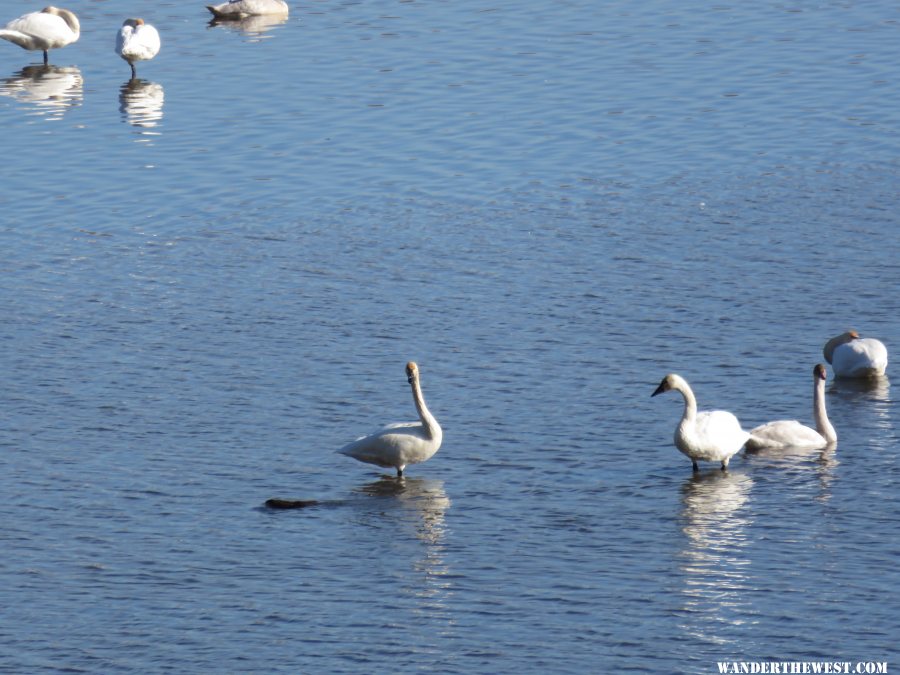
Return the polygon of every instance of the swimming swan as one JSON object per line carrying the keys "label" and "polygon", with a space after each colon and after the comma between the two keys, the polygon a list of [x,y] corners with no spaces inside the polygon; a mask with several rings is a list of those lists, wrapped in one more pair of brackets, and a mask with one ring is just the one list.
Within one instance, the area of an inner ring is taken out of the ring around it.
{"label": "swimming swan", "polygon": [[438,451],[442,441],[442,429],[426,406],[422,393],[419,380],[419,371],[416,363],[410,361],[406,366],[406,372],[420,420],[415,422],[389,424],[377,432],[360,438],[336,451],[360,461],[387,468],[395,467],[399,478],[407,465],[426,461]]}
{"label": "swimming swan", "polygon": [[875,338],[860,338],[856,331],[850,330],[828,341],[823,348],[823,353],[827,362],[832,365],[835,377],[861,378],[882,376],[885,372],[888,360],[887,350],[884,344]]}
{"label": "swimming swan", "polygon": [[826,378],[826,368],[821,364],[817,364],[813,370],[814,385],[813,392],[813,413],[816,429],[808,427],[795,420],[781,420],[768,423],[750,430],[751,437],[746,445],[748,450],[755,450],[763,448],[782,449],[790,447],[814,449],[828,446],[837,442],[837,435],[827,416],[824,391]]}
{"label": "swimming swan", "polygon": [[132,79],[136,79],[135,61],[149,60],[155,57],[159,51],[161,45],[158,31],[152,25],[146,24],[142,18],[130,18],[125,21],[117,34],[116,47],[116,53],[130,64],[132,75]]}
{"label": "swimming swan", "polygon": [[78,40],[80,33],[80,24],[75,14],[68,10],[49,6],[39,11],[29,13],[9,22],[4,29],[0,29],[0,38],[7,40],[27,50],[42,50],[44,64],[48,65],[48,51],[52,49],[61,48]]}
{"label": "swimming swan", "polygon": [[238,19],[261,15],[287,15],[289,11],[287,3],[283,0],[232,0],[232,1],[217,5],[207,5],[207,9],[217,18]]}
{"label": "swimming swan", "polygon": [[687,381],[677,374],[668,374],[663,379],[651,397],[672,390],[679,391],[683,396],[685,405],[683,415],[674,433],[674,445],[684,454],[691,458],[694,471],[699,471],[698,460],[707,461],[720,461],[722,470],[727,468],[730,458],[739,451],[749,438],[750,434],[742,429],[738,420],[732,413],[725,411],[704,411],[698,413],[696,399]]}

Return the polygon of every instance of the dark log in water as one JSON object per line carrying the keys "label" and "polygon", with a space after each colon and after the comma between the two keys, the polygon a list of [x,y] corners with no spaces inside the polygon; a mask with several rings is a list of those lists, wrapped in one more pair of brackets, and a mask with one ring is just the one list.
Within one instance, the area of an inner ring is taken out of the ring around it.
{"label": "dark log in water", "polygon": [[268,499],[265,503],[265,507],[276,509],[290,509],[303,508],[317,505],[319,502],[315,500],[291,500],[272,498],[274,499]]}

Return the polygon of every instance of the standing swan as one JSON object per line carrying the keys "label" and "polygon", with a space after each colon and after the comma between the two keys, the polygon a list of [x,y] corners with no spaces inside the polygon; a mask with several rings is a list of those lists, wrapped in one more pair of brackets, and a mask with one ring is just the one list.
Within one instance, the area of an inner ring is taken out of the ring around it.
{"label": "standing swan", "polygon": [[813,414],[817,429],[813,429],[793,420],[781,420],[768,423],[750,430],[751,437],[747,442],[747,450],[756,450],[764,448],[783,449],[788,447],[813,449],[820,448],[836,443],[837,435],[827,416],[824,391],[826,378],[826,368],[821,364],[817,364],[813,370],[814,385],[813,392],[814,405]]}
{"label": "standing swan", "polygon": [[218,5],[207,5],[207,9],[218,19],[242,19],[250,16],[269,15],[287,15],[289,11],[287,3],[283,0],[232,0]]}
{"label": "standing swan", "polygon": [[161,44],[158,32],[154,26],[147,24],[140,18],[129,18],[123,24],[117,35],[116,46],[116,52],[131,66],[132,79],[136,79],[135,61],[149,60],[155,57],[159,51]]}
{"label": "standing swan", "polygon": [[390,424],[370,435],[362,437],[338,450],[337,452],[364,462],[387,468],[395,467],[399,478],[407,465],[426,461],[438,451],[442,441],[442,429],[425,404],[420,385],[417,363],[409,362],[406,366],[406,372],[420,420],[419,422],[398,423]]}
{"label": "standing swan", "polygon": [[691,458],[694,471],[699,471],[698,460],[709,461],[720,461],[722,470],[726,470],[731,457],[739,451],[749,438],[749,433],[742,429],[738,420],[732,413],[725,411],[704,411],[698,413],[696,399],[687,381],[677,374],[668,374],[663,379],[651,397],[672,390],[679,391],[683,396],[685,405],[683,415],[674,433],[674,445],[684,454]]}
{"label": "standing swan", "polygon": [[876,377],[883,376],[887,367],[888,357],[887,350],[884,344],[875,338],[860,338],[856,331],[851,330],[829,340],[823,348],[823,353],[827,362],[832,365],[835,377],[860,378]]}
{"label": "standing swan", "polygon": [[44,66],[48,64],[48,51],[52,49],[61,48],[78,40],[80,33],[80,24],[75,14],[68,10],[49,6],[39,11],[29,13],[9,22],[4,29],[0,29],[0,38],[10,41],[27,50],[42,50]]}

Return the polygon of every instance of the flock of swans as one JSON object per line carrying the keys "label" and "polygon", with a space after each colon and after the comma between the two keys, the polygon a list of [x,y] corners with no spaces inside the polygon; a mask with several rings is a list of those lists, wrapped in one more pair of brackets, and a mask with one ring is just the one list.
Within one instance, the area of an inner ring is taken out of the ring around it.
{"label": "flock of swans", "polygon": [[[674,443],[677,449],[690,458],[695,471],[699,470],[698,461],[719,462],[725,471],[732,456],[745,447],[749,450],[770,449],[781,450],[789,448],[816,449],[833,446],[837,441],[837,434],[827,415],[825,400],[826,368],[818,363],[813,370],[813,414],[815,429],[794,420],[778,420],[761,425],[746,432],[735,415],[726,411],[698,411],[696,399],[687,381],[677,374],[667,374],[651,396],[670,391],[680,391],[684,400],[684,412],[674,434]],[[394,468],[400,478],[408,465],[426,461],[439,450],[443,436],[441,427],[426,405],[422,392],[418,365],[410,361],[405,368],[419,418],[418,422],[389,424],[373,434],[361,437],[337,451],[356,460],[386,468]],[[833,367],[836,377],[870,378],[883,376],[887,365],[887,350],[879,340],[860,338],[856,331],[850,331],[828,341],[823,350],[825,358]]]}
{"label": "flock of swans", "polygon": [[[780,450],[789,448],[816,449],[830,447],[837,443],[837,433],[827,417],[824,388],[826,377],[825,365],[817,364],[813,370],[813,413],[815,428],[808,427],[795,420],[778,420],[761,425],[746,432],[735,415],[726,411],[708,411],[698,412],[696,399],[687,381],[677,374],[667,374],[651,396],[674,390],[683,394],[684,410],[674,435],[675,447],[691,459],[694,472],[699,470],[698,461],[720,462],[722,470],[726,469],[732,456],[745,447],[749,450],[769,449]],[[824,357],[832,367],[836,378],[872,378],[884,376],[887,364],[887,350],[884,344],[873,338],[861,339],[856,331],[848,331],[828,341],[823,350]]]}
{"label": "flock of swans", "polygon": [[[777,420],[745,432],[736,416],[726,411],[698,411],[696,399],[687,381],[677,374],[667,374],[651,396],[670,391],[680,391],[684,400],[684,410],[674,436],[674,445],[692,460],[693,470],[699,470],[698,461],[719,462],[724,471],[730,460],[743,446],[749,449],[798,447],[811,449],[834,445],[838,437],[827,416],[824,395],[825,367],[819,363],[813,370],[814,429],[794,420]],[[442,429],[426,406],[420,385],[418,365],[410,361],[406,368],[419,418],[418,422],[391,424],[370,435],[362,437],[337,451],[362,462],[395,469],[400,477],[408,465],[424,462],[437,452],[442,442]],[[49,6],[41,10],[28,13],[9,22],[0,32],[0,37],[27,50],[41,50],[47,66],[49,50],[65,47],[79,39],[80,25],[77,16],[69,10]],[[856,378],[878,377],[884,374],[887,364],[887,351],[883,343],[871,338],[863,339],[854,331],[848,331],[828,341],[822,350],[826,361],[832,365],[835,377]],[[152,59],[159,53],[161,43],[158,31],[140,18],[128,18],[117,34],[116,51],[131,67],[132,79],[136,78],[135,62]],[[263,15],[287,16],[289,10],[285,0],[233,0],[221,4],[206,6],[216,19],[240,19]]]}
{"label": "flock of swans", "polygon": [[[64,47],[77,41],[80,35],[80,24],[76,15],[70,10],[49,6],[39,11],[31,12],[10,21],[0,32],[0,37],[30,51],[42,50],[44,66],[49,64],[48,51]],[[117,35],[115,52],[131,66],[132,78],[136,78],[135,62],[152,59],[159,53],[161,42],[157,29],[140,18],[129,18],[123,24]],[[223,4],[206,6],[216,19],[240,19],[263,15],[276,15],[286,17],[289,11],[288,6],[284,0],[232,0]]]}

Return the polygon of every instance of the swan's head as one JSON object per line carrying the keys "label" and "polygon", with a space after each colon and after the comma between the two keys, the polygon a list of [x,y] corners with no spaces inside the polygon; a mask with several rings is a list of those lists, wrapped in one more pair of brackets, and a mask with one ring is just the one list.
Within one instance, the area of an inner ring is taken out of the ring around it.
{"label": "swan's head", "polygon": [[406,370],[408,381],[411,385],[418,377],[419,373],[417,364],[411,361],[406,364]]}
{"label": "swan's head", "polygon": [[814,377],[817,380],[821,380],[823,381],[827,379],[827,374],[825,366],[822,364],[816,364],[813,371]]}
{"label": "swan's head", "polygon": [[825,345],[823,349],[823,354],[826,360],[829,364],[832,363],[832,358],[834,350],[839,346],[859,338],[858,332],[854,330],[850,330],[829,340]]}
{"label": "swan's head", "polygon": [[145,21],[141,18],[129,18],[123,23],[123,27],[128,26],[135,28],[139,26],[144,25]]}
{"label": "swan's head", "polygon": [[652,397],[671,390],[677,388],[678,381],[680,377],[674,374],[667,374],[656,389],[651,396]]}

